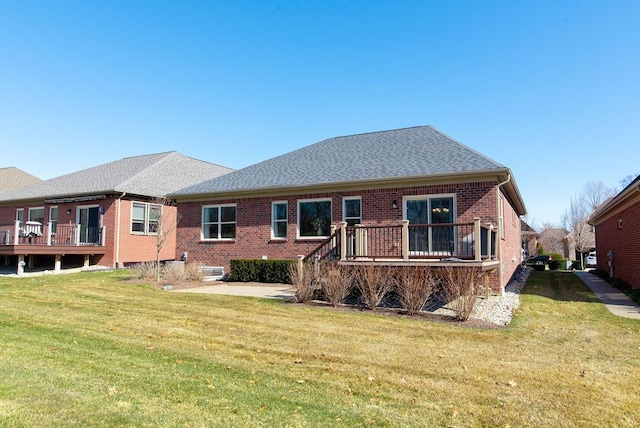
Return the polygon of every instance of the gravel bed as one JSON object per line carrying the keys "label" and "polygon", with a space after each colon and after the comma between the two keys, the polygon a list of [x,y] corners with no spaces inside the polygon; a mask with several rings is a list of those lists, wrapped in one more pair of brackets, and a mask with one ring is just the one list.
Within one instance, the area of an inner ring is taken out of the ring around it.
{"label": "gravel bed", "polygon": [[525,283],[531,270],[526,268],[521,268],[507,285],[502,296],[491,296],[488,298],[479,298],[470,317],[502,326],[507,326],[511,321],[514,313],[520,303],[520,292]]}

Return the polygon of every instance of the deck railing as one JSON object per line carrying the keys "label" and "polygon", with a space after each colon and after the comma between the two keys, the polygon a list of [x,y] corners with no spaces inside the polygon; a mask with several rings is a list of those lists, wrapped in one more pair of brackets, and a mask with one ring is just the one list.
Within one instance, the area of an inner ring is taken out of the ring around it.
{"label": "deck railing", "polygon": [[0,245],[6,246],[29,245],[40,245],[53,246],[58,245],[73,246],[94,245],[105,246],[105,227],[88,227],[76,224],[60,224],[48,223],[45,225],[35,222],[28,222],[21,225],[18,220],[14,223],[8,224],[0,224]]}
{"label": "deck railing", "polygon": [[473,222],[463,223],[419,224],[411,225],[406,220],[400,225],[378,226],[368,226],[362,225],[348,226],[343,222],[336,227],[331,236],[321,243],[313,252],[306,256],[304,260],[312,259],[365,260],[398,259],[402,260],[419,259],[436,259],[455,258],[478,261],[496,258],[496,231],[492,225],[482,225],[479,218],[475,218]]}

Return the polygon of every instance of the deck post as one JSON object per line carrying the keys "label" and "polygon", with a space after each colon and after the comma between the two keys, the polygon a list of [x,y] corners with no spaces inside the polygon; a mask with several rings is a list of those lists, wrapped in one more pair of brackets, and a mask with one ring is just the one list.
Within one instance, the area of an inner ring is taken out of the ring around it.
{"label": "deck post", "polygon": [[76,224],[75,231],[75,246],[79,246],[80,242],[80,224]]}
{"label": "deck post", "polygon": [[83,267],[89,267],[90,265],[90,256],[87,254],[84,255],[84,260]]}
{"label": "deck post", "polygon": [[355,235],[355,257],[366,257],[365,237],[364,232],[365,230],[362,224],[356,224]]}
{"label": "deck post", "polygon": [[50,246],[51,245],[52,237],[52,223],[49,221],[47,224],[47,241],[46,245]]}
{"label": "deck post", "polygon": [[106,226],[102,226],[101,228],[100,239],[100,244],[101,246],[105,246],[106,238]]}
{"label": "deck post", "polygon": [[342,261],[346,261],[347,249],[346,226],[348,224],[345,222],[341,222],[340,225],[340,231],[341,235],[340,244],[341,248],[340,249],[340,260]]}
{"label": "deck post", "polygon": [[18,256],[17,275],[19,276],[23,274],[24,272],[24,268],[25,264],[24,259],[25,256],[23,254],[19,254]]}
{"label": "deck post", "polygon": [[62,255],[56,253],[55,258],[54,272],[60,272],[61,268],[61,263]]}
{"label": "deck post", "polygon": [[20,222],[19,220],[18,220],[15,221],[14,234],[14,245],[18,245],[19,243]]}
{"label": "deck post", "polygon": [[480,217],[474,217],[474,251],[475,255],[474,259],[477,261],[480,261],[482,256],[481,251],[481,230]]}
{"label": "deck post", "polygon": [[409,220],[402,220],[402,237],[401,241],[402,249],[401,248],[403,260],[409,260]]}

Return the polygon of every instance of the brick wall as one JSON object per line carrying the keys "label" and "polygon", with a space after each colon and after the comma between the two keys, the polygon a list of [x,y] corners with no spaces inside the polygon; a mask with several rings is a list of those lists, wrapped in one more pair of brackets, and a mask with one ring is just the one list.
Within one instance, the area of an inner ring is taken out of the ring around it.
{"label": "brick wall", "polygon": [[[361,196],[362,220],[365,225],[378,225],[399,224],[403,218],[403,198],[407,196],[449,194],[455,195],[458,222],[472,222],[475,217],[481,217],[481,223],[498,224],[496,182],[462,183],[365,190],[344,192],[304,194],[268,197],[209,200],[197,202],[179,202],[178,207],[179,218],[175,258],[180,258],[184,252],[188,252],[188,261],[202,263],[212,266],[223,266],[228,272],[230,259],[247,258],[261,258],[265,256],[270,259],[294,258],[298,255],[306,255],[315,249],[322,240],[297,239],[297,201],[303,199],[332,198],[332,225],[342,221],[343,197]],[[201,227],[202,205],[237,204],[236,239],[232,241],[201,241]],[[508,255],[509,260],[499,272],[495,272],[490,278],[491,287],[497,291],[505,284],[518,266],[520,251],[520,220],[505,198],[505,236],[499,246],[501,252]],[[288,201],[288,238],[284,240],[271,240],[271,205],[273,201]],[[517,254],[517,261],[511,262],[511,253]],[[393,208],[393,201],[397,201],[397,208]]]}
{"label": "brick wall", "polygon": [[[614,250],[614,276],[623,280],[635,288],[640,288],[640,272],[638,268],[640,257],[640,200],[596,226],[597,268],[610,273],[608,251]],[[621,228],[617,225],[621,219]]]}
{"label": "brick wall", "polygon": [[500,275],[502,287],[506,285],[520,265],[522,256],[521,253],[522,244],[521,235],[521,226],[520,219],[512,206],[508,202],[507,198],[503,196],[503,213],[504,233],[500,239]]}

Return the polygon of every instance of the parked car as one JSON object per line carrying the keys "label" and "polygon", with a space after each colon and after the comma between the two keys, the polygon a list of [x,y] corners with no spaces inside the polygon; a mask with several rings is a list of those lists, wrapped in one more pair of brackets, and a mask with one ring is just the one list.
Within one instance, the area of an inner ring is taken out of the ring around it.
{"label": "parked car", "polygon": [[545,270],[551,259],[551,255],[536,255],[530,257],[525,261],[525,265],[533,267],[537,271],[541,271]]}
{"label": "parked car", "polygon": [[585,259],[585,263],[586,267],[596,267],[597,265],[597,261],[596,252],[594,251],[590,252],[589,252]]}

